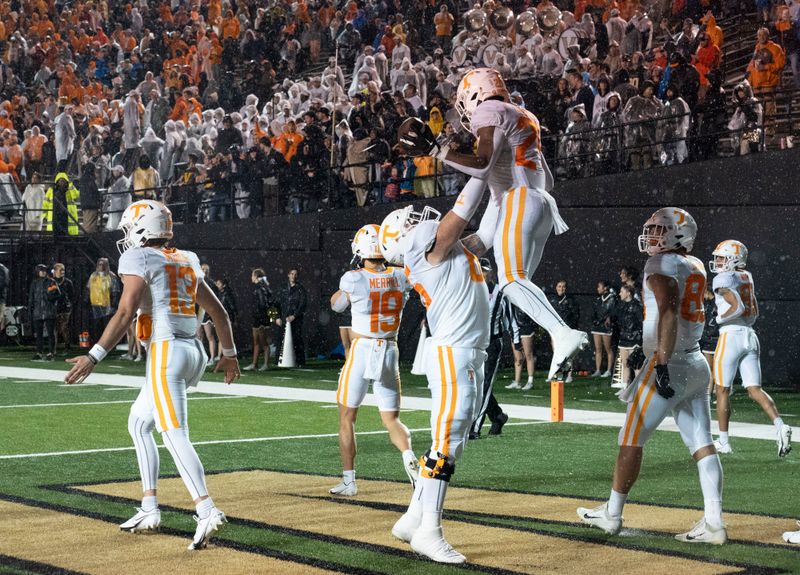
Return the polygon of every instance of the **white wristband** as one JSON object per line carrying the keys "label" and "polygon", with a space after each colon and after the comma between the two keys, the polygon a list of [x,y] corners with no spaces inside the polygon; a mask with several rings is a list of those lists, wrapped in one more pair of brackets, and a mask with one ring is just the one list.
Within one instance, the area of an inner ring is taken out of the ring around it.
{"label": "white wristband", "polygon": [[235,345],[233,348],[229,349],[222,348],[222,355],[226,357],[236,357],[237,355],[237,351]]}
{"label": "white wristband", "polygon": [[97,363],[101,362],[105,358],[107,354],[107,350],[106,350],[101,346],[99,344],[95,344],[87,354]]}

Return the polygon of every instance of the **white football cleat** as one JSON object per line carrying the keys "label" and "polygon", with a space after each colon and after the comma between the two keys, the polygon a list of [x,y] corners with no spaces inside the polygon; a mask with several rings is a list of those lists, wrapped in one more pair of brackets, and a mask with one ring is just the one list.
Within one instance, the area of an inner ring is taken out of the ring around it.
{"label": "white football cleat", "polygon": [[460,564],[466,562],[466,557],[454,549],[443,537],[443,531],[441,526],[436,528],[423,530],[418,528],[411,539],[410,543],[413,550],[418,553],[436,562],[452,564]]}
{"label": "white football cleat", "polygon": [[562,376],[568,373],[571,367],[572,359],[583,349],[588,346],[589,341],[587,333],[564,326],[558,329],[552,336],[553,348],[553,356],[547,380],[550,381],[556,378],[556,376]]}
{"label": "white football cleat", "polygon": [[728,454],[732,453],[732,448],[730,443],[721,443],[719,439],[714,441],[714,446],[719,454]]}
{"label": "white football cleat", "polygon": [[573,377],[570,372],[565,381],[566,385],[567,384],[573,383]]}
{"label": "white football cleat", "polygon": [[[793,544],[800,544],[800,531],[795,531],[791,532],[783,532],[783,540],[788,543]],[[800,527],[800,521],[797,522],[798,527]]]}
{"label": "white football cleat", "polygon": [[119,526],[121,530],[128,531],[132,533],[143,531],[154,530],[158,529],[160,525],[161,515],[160,510],[157,508],[149,511],[145,511],[137,507],[137,513],[130,519]]}
{"label": "white football cleat", "polygon": [[358,492],[355,480],[347,484],[344,481],[329,490],[329,492],[334,495],[349,496],[355,496]]}
{"label": "white football cleat", "polygon": [[610,387],[614,389],[623,389],[627,387],[627,384],[626,384],[622,382],[611,383]]}
{"label": "white football cleat", "polygon": [[419,462],[417,458],[412,454],[407,456],[404,452],[403,457],[404,469],[410,480],[412,487],[415,487],[417,479],[419,475]]}
{"label": "white football cleat", "polygon": [[409,544],[418,528],[419,528],[421,520],[421,516],[414,516],[407,512],[406,511],[394,525],[391,532],[394,537]]}
{"label": "white football cleat", "polygon": [[782,425],[777,437],[778,455],[780,457],[784,457],[792,450],[791,441],[792,430],[790,426],[784,424]]}
{"label": "white football cleat", "polygon": [[577,508],[577,515],[583,522],[601,529],[605,532],[611,535],[617,535],[621,530],[623,519],[622,517],[615,518],[610,515],[608,511],[608,504],[607,502],[593,509],[585,508]]}
{"label": "white football cleat", "polygon": [[533,389],[534,385],[533,382],[528,382],[520,389],[523,391],[528,391],[532,389]]}
{"label": "white football cleat", "polygon": [[512,383],[504,387],[507,389],[521,389],[521,387],[519,383],[517,382],[512,382]]}
{"label": "white football cleat", "polygon": [[689,532],[675,535],[675,539],[679,541],[691,543],[702,543],[718,545],[726,543],[727,539],[727,532],[724,525],[716,528],[708,524],[704,517],[693,526]]}
{"label": "white football cleat", "polygon": [[197,528],[192,543],[186,548],[189,550],[198,550],[206,547],[211,537],[227,520],[223,512],[214,507],[206,517],[202,519],[196,516],[193,517],[197,523]]}
{"label": "white football cleat", "polygon": [[600,377],[603,378],[607,378],[612,377],[612,373],[608,370],[607,370],[601,374]]}

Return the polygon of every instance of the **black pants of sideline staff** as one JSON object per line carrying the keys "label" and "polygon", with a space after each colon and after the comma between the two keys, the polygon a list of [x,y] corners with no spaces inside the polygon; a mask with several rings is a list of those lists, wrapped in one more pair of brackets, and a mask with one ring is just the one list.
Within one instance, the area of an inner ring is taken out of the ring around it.
{"label": "black pants of sideline staff", "polygon": [[[33,320],[33,325],[35,338],[36,350],[37,354],[55,354],[55,318],[39,319]],[[47,344],[45,347],[45,337],[47,340]]]}
{"label": "black pants of sideline staff", "polygon": [[497,338],[492,338],[487,349],[487,359],[484,366],[484,382],[482,391],[480,408],[471,428],[470,435],[475,437],[480,435],[480,431],[486,417],[493,423],[504,414],[502,410],[493,394],[493,387],[499,367],[500,360],[503,350],[503,340],[501,336]]}

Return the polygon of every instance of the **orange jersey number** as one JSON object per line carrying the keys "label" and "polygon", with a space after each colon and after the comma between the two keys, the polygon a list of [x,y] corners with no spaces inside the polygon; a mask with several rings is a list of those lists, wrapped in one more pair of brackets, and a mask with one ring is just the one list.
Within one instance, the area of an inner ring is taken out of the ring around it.
{"label": "orange jersey number", "polygon": [[195,311],[197,279],[194,271],[191,266],[167,265],[166,269],[168,277],[170,294],[170,312],[174,314],[187,315],[194,315]]}
{"label": "orange jersey number", "polygon": [[540,130],[538,122],[533,114],[526,110],[520,108],[521,114],[516,125],[518,130],[530,129],[530,135],[519,145],[515,148],[515,162],[517,166],[521,166],[533,170],[537,170],[537,164],[532,160],[525,157],[527,152],[533,145],[540,149],[540,137],[539,139]]}
{"label": "orange jersey number", "polygon": [[680,314],[682,319],[694,323],[703,323],[705,319],[703,303],[703,298],[705,287],[705,279],[703,275],[699,274],[691,274],[687,278],[683,297],[680,308]]}
{"label": "orange jersey number", "polygon": [[739,294],[744,307],[744,312],[742,313],[742,317],[749,317],[753,314],[754,300],[752,291],[752,284],[748,282],[749,283],[742,284],[739,288]]}
{"label": "orange jersey number", "polygon": [[403,301],[403,292],[396,290],[391,290],[383,292],[376,291],[370,292],[371,313],[370,330],[374,333],[381,331],[392,331],[397,329],[399,322]]}
{"label": "orange jersey number", "polygon": [[463,247],[463,251],[468,261],[470,278],[474,282],[484,282],[484,276],[481,268],[480,261],[474,254],[465,247]]}

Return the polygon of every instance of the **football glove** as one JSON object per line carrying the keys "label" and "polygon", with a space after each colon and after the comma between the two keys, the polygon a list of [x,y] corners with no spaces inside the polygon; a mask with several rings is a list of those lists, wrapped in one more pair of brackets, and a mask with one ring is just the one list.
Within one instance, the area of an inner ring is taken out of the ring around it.
{"label": "football glove", "polygon": [[666,364],[660,365],[655,365],[656,379],[655,383],[657,392],[666,399],[669,399],[674,396],[674,390],[670,385],[670,379],[668,367]]}
{"label": "football glove", "polygon": [[417,118],[412,117],[405,120],[398,129],[398,141],[396,150],[403,155],[412,157],[425,156],[434,156],[438,150],[436,140],[429,126]]}

